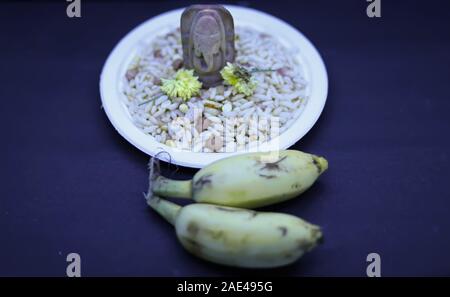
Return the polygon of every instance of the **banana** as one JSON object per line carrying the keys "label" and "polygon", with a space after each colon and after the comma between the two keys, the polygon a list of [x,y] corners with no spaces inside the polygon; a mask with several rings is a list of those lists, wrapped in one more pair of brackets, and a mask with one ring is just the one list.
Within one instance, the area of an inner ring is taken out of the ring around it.
{"label": "banana", "polygon": [[322,157],[294,150],[284,150],[284,151],[264,153],[247,153],[223,159],[210,164],[196,173],[192,180],[182,181],[172,180],[159,175],[153,183],[152,189],[155,194],[162,197],[189,198],[201,203],[208,203],[227,206],[249,208],[254,208],[269,205],[295,197],[307,190],[328,167],[328,161]]}
{"label": "banana", "polygon": [[183,247],[193,254],[205,260],[224,265],[251,268],[269,268],[282,266],[290,264],[297,260],[305,253],[313,249],[322,240],[322,233],[319,227],[306,222],[295,216],[280,213],[258,212],[251,210],[207,204],[191,204],[183,207],[158,197],[153,197],[147,200],[148,204],[175,227],[176,234]]}

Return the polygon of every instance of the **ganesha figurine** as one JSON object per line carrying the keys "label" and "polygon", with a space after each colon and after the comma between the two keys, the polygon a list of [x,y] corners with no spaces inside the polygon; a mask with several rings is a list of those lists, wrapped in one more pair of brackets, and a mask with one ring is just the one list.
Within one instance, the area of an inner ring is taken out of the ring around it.
{"label": "ganesha figurine", "polygon": [[227,62],[233,62],[235,57],[234,34],[234,23],[230,12],[220,5],[192,5],[185,10],[181,17],[181,23],[180,27],[181,33],[184,66],[189,69],[193,69],[198,76],[204,87],[208,88],[218,85],[223,81],[220,72]]}

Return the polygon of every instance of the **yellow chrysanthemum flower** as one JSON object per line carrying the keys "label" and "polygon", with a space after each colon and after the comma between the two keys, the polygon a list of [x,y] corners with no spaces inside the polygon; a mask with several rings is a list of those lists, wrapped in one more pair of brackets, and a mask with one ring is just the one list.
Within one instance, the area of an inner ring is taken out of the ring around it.
{"label": "yellow chrysanthemum flower", "polygon": [[229,84],[234,87],[237,92],[248,96],[252,95],[256,87],[256,83],[252,77],[251,78],[251,73],[244,68],[230,63],[228,62],[227,64],[221,71],[222,78]]}
{"label": "yellow chrysanthemum flower", "polygon": [[174,79],[162,79],[162,83],[161,90],[167,95],[172,98],[179,97],[186,101],[195,95],[198,94],[202,86],[202,82],[199,82],[198,77],[194,76],[194,70],[188,70],[180,69],[176,74]]}

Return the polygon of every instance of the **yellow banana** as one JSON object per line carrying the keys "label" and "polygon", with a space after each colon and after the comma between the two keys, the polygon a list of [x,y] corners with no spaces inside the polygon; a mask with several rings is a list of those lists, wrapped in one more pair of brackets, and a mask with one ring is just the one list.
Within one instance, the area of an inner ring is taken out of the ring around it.
{"label": "yellow banana", "polygon": [[306,252],[314,248],[322,238],[322,233],[319,227],[308,223],[295,216],[280,213],[258,212],[251,210],[207,204],[191,204],[183,207],[168,201],[154,197],[147,200],[150,206],[175,226],[177,236],[182,245],[191,253],[201,258],[215,263],[232,266],[252,268],[266,268],[283,266],[292,263],[298,259]]}
{"label": "yellow banana", "polygon": [[215,204],[236,207],[255,208],[283,201],[297,196],[307,190],[328,167],[327,160],[318,156],[294,150],[284,150],[284,151],[264,153],[251,153],[234,156],[217,161],[208,165],[196,173],[192,180],[182,181],[171,180],[162,176],[157,177],[152,186],[153,191],[157,196],[180,198],[191,198],[197,202]]}

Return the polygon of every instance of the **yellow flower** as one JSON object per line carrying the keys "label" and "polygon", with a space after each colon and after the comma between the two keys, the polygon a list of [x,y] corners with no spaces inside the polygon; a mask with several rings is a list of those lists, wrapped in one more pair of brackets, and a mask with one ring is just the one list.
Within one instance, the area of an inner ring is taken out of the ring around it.
{"label": "yellow flower", "polygon": [[188,70],[180,69],[176,74],[174,79],[162,79],[162,83],[161,90],[171,98],[179,97],[186,101],[195,95],[198,94],[201,88],[202,84],[198,81],[198,77],[194,76],[194,70]]}
{"label": "yellow flower", "polygon": [[250,72],[244,68],[230,63],[228,62],[226,66],[222,69],[221,74],[223,79],[229,84],[234,87],[237,92],[248,96],[252,95],[256,87],[256,83],[252,77]]}

